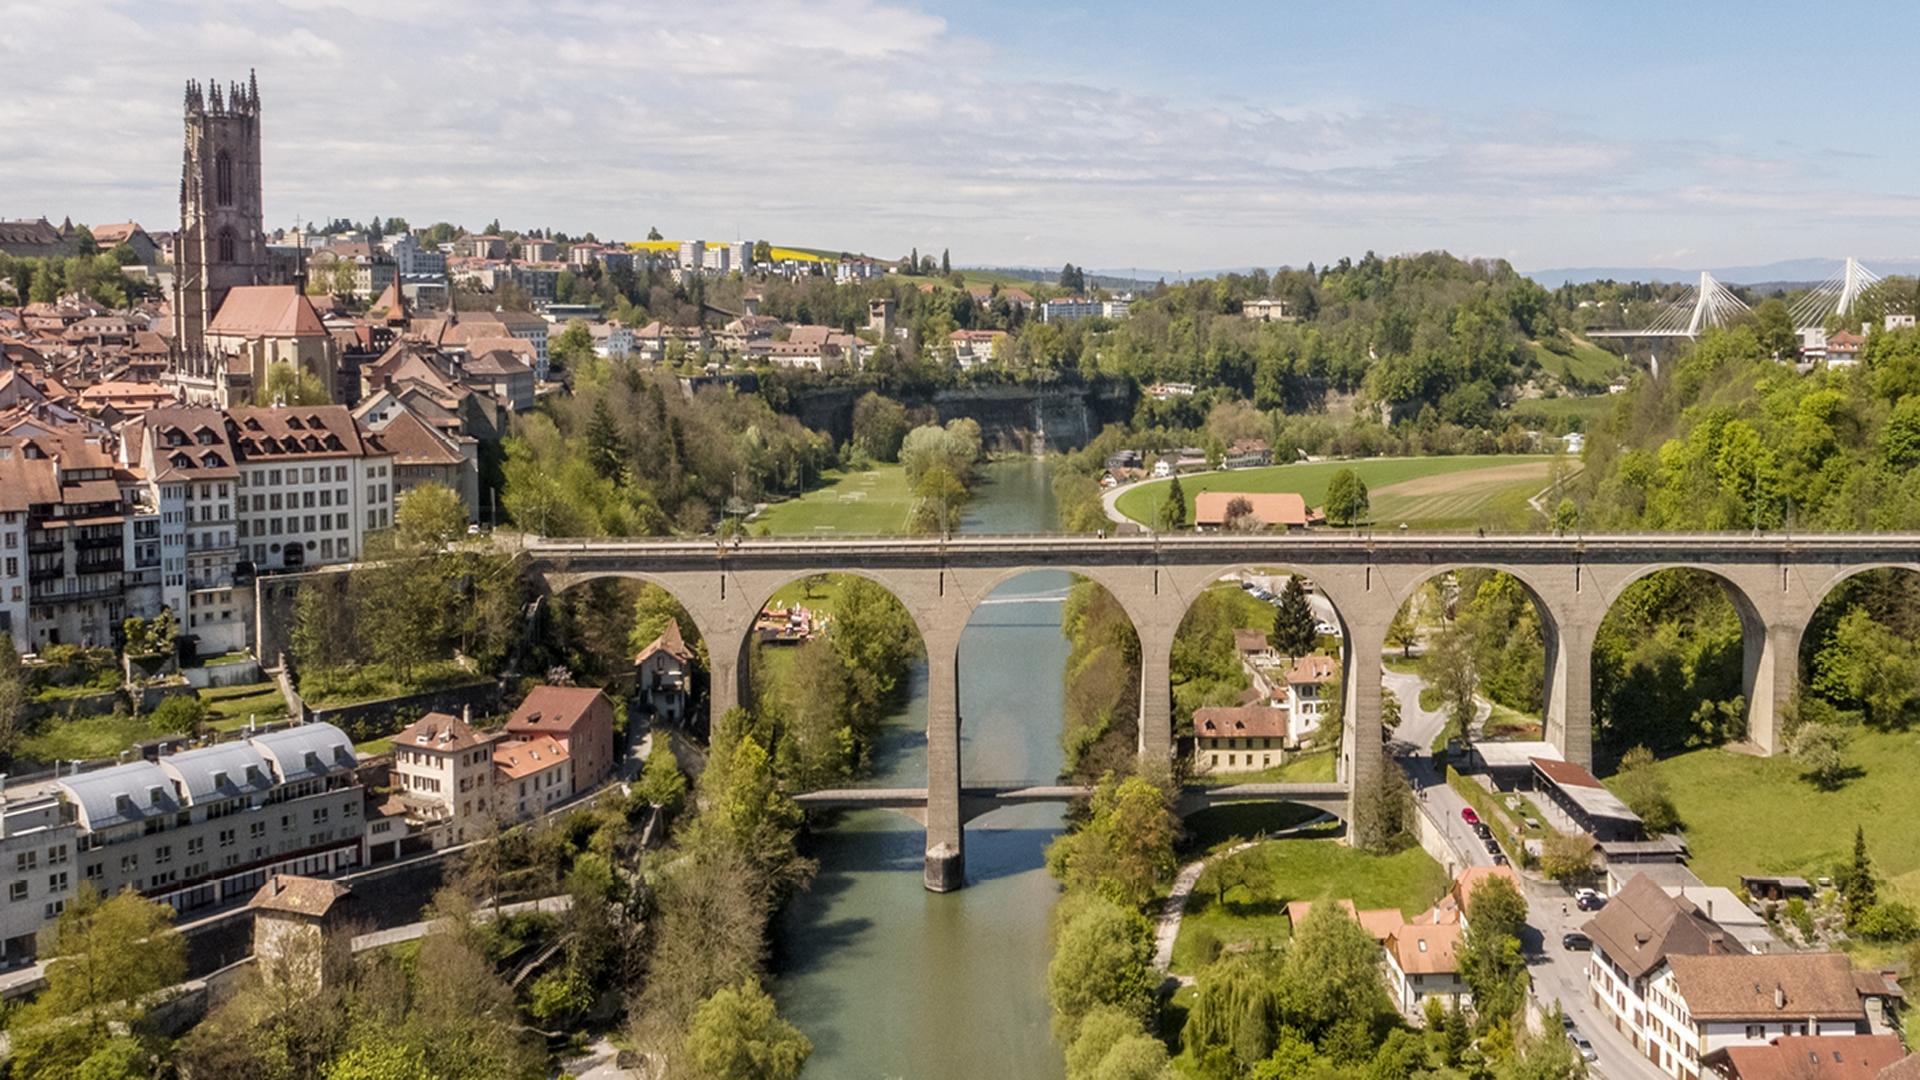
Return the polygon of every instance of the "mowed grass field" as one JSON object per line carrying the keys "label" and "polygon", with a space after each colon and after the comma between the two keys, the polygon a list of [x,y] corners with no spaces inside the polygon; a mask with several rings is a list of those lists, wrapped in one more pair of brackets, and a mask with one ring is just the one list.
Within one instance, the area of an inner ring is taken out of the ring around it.
{"label": "mowed grass field", "polygon": [[1553,426],[1556,421],[1578,421],[1581,430],[1588,429],[1612,410],[1615,399],[1611,394],[1529,399],[1516,402],[1511,409],[1513,419],[1524,426],[1544,428]]}
{"label": "mowed grass field", "polygon": [[[1203,490],[1261,493],[1298,491],[1310,506],[1323,506],[1329,481],[1342,469],[1352,468],[1370,488],[1373,521],[1376,526],[1441,529],[1474,527],[1519,528],[1538,521],[1526,502],[1550,483],[1552,457],[1544,455],[1483,455],[1417,458],[1383,458],[1291,464],[1181,478],[1191,521],[1194,498]],[[1133,487],[1117,498],[1116,509],[1136,521],[1149,522],[1171,481],[1154,481]]]}
{"label": "mowed grass field", "polygon": [[798,497],[771,505],[749,526],[756,529],[762,526],[775,535],[866,535],[904,532],[913,502],[902,465],[881,465],[858,473],[828,472],[828,482]]}
{"label": "mowed grass field", "polygon": [[1816,876],[1829,874],[1850,856],[1856,825],[1863,826],[1876,870],[1906,901],[1920,903],[1920,768],[1920,732],[1893,733],[1857,729],[1845,755],[1862,772],[1836,792],[1822,792],[1800,778],[1795,764],[1784,754],[1764,759],[1717,749],[1696,750],[1660,761],[1656,767],[1667,780],[1689,842],[1692,869],[1709,883],[1734,888],[1741,874]]}

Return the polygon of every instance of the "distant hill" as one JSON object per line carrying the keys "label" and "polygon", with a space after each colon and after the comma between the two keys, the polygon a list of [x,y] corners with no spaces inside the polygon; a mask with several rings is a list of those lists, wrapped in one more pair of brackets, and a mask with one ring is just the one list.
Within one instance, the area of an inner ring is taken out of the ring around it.
{"label": "distant hill", "polygon": [[[1845,262],[1842,258],[1800,258],[1759,265],[1704,267],[1723,283],[1747,285],[1758,288],[1795,287],[1822,282],[1837,273]],[[1696,278],[1702,267],[1642,267],[1582,267],[1545,269],[1525,271],[1525,275],[1549,290],[1567,283],[1582,283],[1599,280],[1683,282]],[[1882,276],[1920,273],[1920,257],[1906,256],[1881,258],[1861,257],[1863,266]]]}

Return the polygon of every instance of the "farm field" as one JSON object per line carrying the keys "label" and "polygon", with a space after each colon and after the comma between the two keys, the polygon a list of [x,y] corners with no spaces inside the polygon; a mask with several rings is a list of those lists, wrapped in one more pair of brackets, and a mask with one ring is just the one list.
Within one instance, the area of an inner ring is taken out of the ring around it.
{"label": "farm field", "polygon": [[[1370,488],[1373,523],[1378,527],[1394,527],[1404,522],[1411,528],[1444,529],[1472,528],[1527,529],[1541,522],[1526,503],[1550,483],[1553,457],[1545,455],[1482,455],[1449,457],[1385,458],[1306,463],[1204,474],[1181,480],[1191,519],[1194,498],[1202,491],[1299,492],[1311,507],[1323,504],[1328,483],[1339,470],[1351,467]],[[1136,521],[1147,522],[1162,499],[1169,481],[1154,481],[1130,488],[1115,501],[1118,511]]]}
{"label": "farm field", "polygon": [[789,500],[769,505],[750,525],[755,531],[762,527],[774,535],[868,535],[903,532],[913,503],[902,465],[883,465],[861,472],[828,472],[830,482]]}
{"label": "farm field", "polygon": [[1587,396],[1526,399],[1516,402],[1510,411],[1513,420],[1529,428],[1583,430],[1608,414],[1614,405],[1613,395],[1601,394]]}
{"label": "farm field", "polygon": [[1658,761],[1657,770],[1666,778],[1691,851],[1690,866],[1708,883],[1735,888],[1741,874],[1825,876],[1850,856],[1856,825],[1863,826],[1876,870],[1906,901],[1920,903],[1920,828],[1920,788],[1912,779],[1920,770],[1920,734],[1855,728],[1845,758],[1861,772],[1836,791],[1822,792],[1800,778],[1796,764],[1786,755],[1762,758],[1711,748],[1691,751]]}

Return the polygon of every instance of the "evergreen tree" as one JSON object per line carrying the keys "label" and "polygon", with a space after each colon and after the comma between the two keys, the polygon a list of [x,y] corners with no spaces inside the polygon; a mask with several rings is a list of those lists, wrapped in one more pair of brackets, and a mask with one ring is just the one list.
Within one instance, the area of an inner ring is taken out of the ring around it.
{"label": "evergreen tree", "polygon": [[947,276],[951,274],[951,267],[949,251],[947,249],[943,249],[940,262],[940,269],[942,276]]}
{"label": "evergreen tree", "polygon": [[1179,478],[1175,475],[1170,484],[1158,515],[1158,526],[1161,531],[1175,531],[1184,527],[1187,520],[1184,492]]}
{"label": "evergreen tree", "polygon": [[1275,610],[1271,637],[1275,648],[1291,660],[1310,653],[1318,641],[1317,623],[1299,575],[1292,575],[1283,589]]}
{"label": "evergreen tree", "polygon": [[595,400],[587,428],[588,460],[596,473],[607,480],[616,479],[620,474],[626,459],[626,448],[605,396],[598,396]]}
{"label": "evergreen tree", "polygon": [[1877,905],[1877,885],[1862,826],[1857,825],[1851,863],[1842,869],[1840,884],[1848,927],[1853,927],[1861,917]]}

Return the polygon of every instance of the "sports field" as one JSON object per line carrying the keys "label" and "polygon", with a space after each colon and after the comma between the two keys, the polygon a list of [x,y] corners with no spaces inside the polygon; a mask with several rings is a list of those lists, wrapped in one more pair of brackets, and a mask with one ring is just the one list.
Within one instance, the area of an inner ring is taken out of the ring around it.
{"label": "sports field", "polygon": [[[1540,522],[1526,502],[1550,483],[1552,458],[1544,455],[1485,455],[1417,458],[1388,458],[1319,462],[1210,473],[1181,479],[1190,521],[1195,497],[1202,491],[1230,491],[1254,493],[1298,491],[1311,507],[1323,505],[1329,480],[1342,469],[1352,468],[1370,488],[1373,524],[1377,527],[1395,527],[1404,522],[1411,528],[1440,529],[1472,528],[1525,529]],[[1155,481],[1130,488],[1115,501],[1119,512],[1139,522],[1148,522],[1164,497],[1169,481]]]}
{"label": "sports field", "polygon": [[862,472],[844,473],[835,471],[825,474],[826,483],[794,499],[770,505],[750,526],[756,530],[763,525],[774,535],[868,535],[904,532],[912,501],[902,465],[881,465]]}

